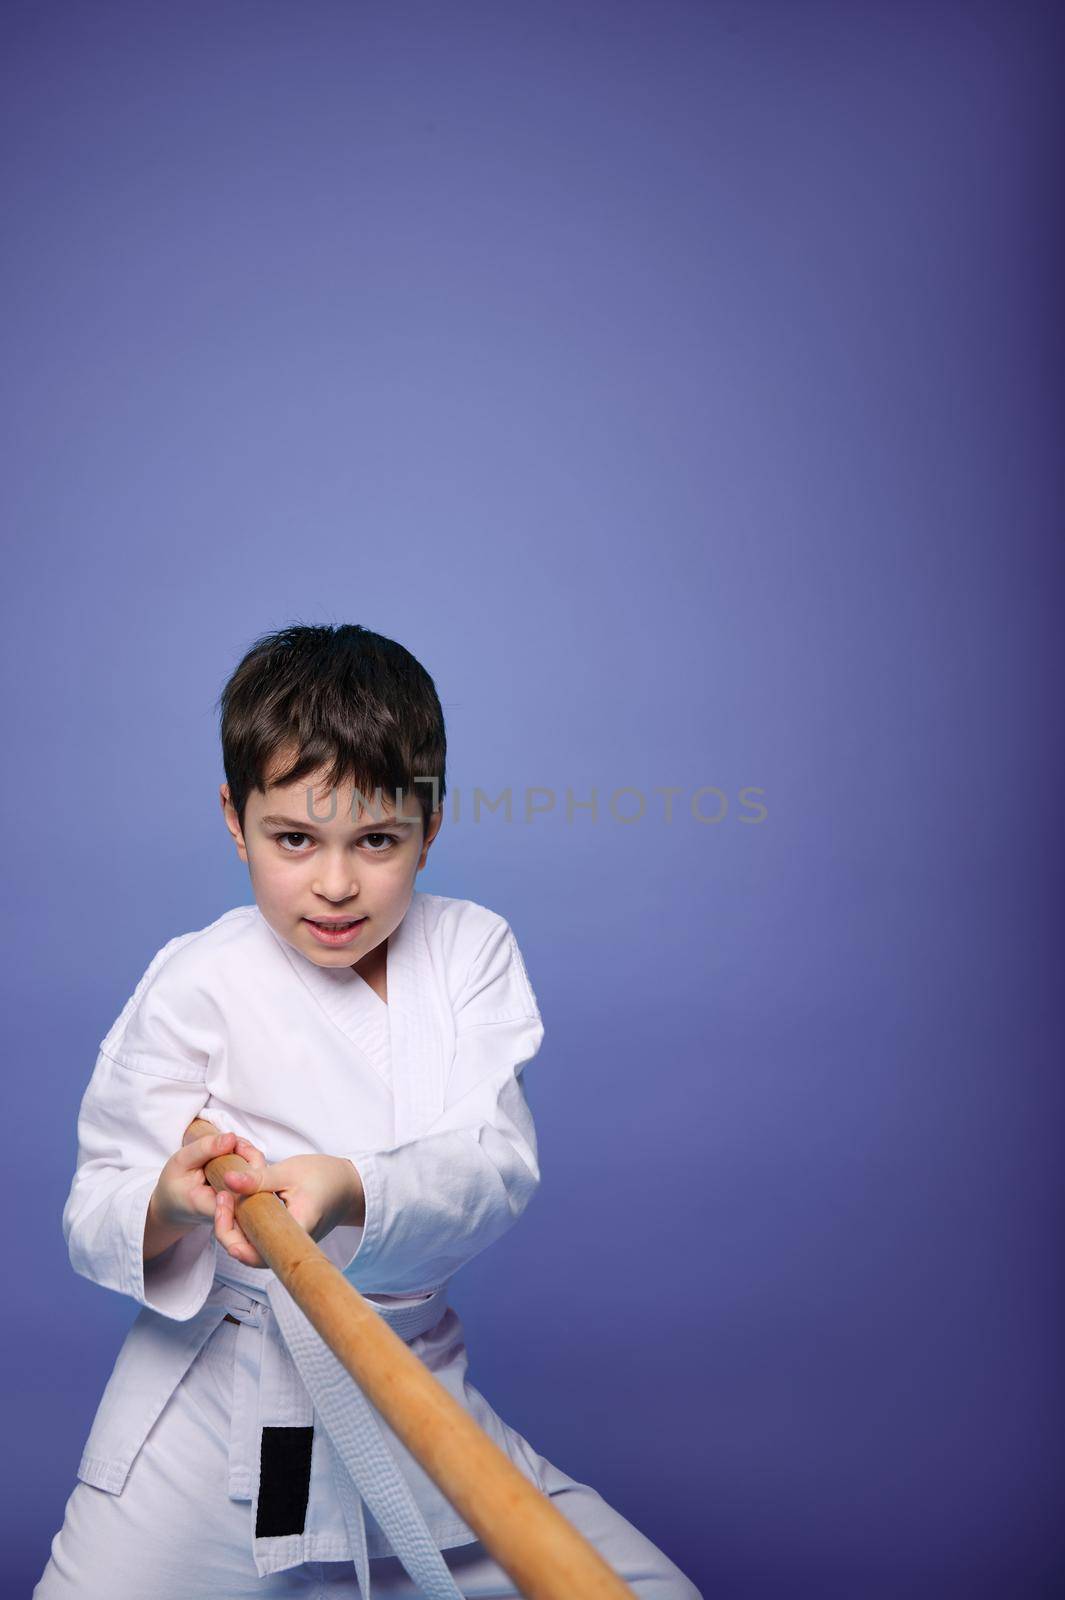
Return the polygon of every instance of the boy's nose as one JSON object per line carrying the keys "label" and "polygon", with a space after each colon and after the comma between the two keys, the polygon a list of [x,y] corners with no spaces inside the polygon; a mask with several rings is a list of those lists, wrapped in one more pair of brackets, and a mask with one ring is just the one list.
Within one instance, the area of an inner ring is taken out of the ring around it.
{"label": "boy's nose", "polygon": [[357,884],[349,869],[339,869],[335,872],[321,874],[312,884],[312,892],[319,895],[324,899],[339,904],[347,901],[357,894]]}

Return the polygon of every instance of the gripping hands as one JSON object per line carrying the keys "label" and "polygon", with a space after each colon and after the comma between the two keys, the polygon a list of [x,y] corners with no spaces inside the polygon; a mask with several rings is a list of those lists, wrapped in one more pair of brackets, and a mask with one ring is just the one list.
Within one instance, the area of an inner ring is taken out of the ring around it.
{"label": "gripping hands", "polygon": [[[260,1191],[277,1193],[295,1219],[317,1242],[339,1225],[362,1225],[365,1215],[365,1200],[360,1175],[350,1160],[324,1155],[299,1155],[269,1166],[259,1148],[230,1132],[194,1138],[171,1156],[161,1171],[147,1209],[144,1239],[144,1260],[152,1260],[196,1225],[212,1220],[216,1237],[231,1256],[249,1266],[262,1267],[266,1265],[239,1225],[240,1201]],[[248,1168],[227,1171],[224,1176],[225,1188],[216,1191],[205,1175],[205,1166],[225,1154],[239,1156]]]}
{"label": "gripping hands", "polygon": [[251,1171],[228,1170],[225,1174],[226,1189],[217,1192],[215,1210],[215,1235],[234,1258],[254,1268],[266,1265],[239,1225],[239,1204],[242,1199],[259,1192],[272,1192],[279,1195],[296,1221],[318,1242],[339,1225],[362,1225],[366,1213],[363,1188],[358,1171],[350,1160],[326,1155],[298,1155],[270,1165],[256,1148],[251,1146],[252,1156],[246,1155]]}

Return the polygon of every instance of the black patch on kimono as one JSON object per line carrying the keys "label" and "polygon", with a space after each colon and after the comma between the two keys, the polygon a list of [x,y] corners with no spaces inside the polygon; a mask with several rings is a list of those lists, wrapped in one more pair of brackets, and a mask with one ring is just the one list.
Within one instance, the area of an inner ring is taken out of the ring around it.
{"label": "black patch on kimono", "polygon": [[303,1534],[309,1497],[313,1435],[313,1426],[267,1426],[262,1428],[260,1472],[255,1538]]}

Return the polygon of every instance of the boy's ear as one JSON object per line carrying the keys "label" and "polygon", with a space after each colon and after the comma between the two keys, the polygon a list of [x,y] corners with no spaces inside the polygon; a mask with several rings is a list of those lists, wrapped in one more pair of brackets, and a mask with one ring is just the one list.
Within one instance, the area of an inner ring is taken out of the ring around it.
{"label": "boy's ear", "polygon": [[424,839],[416,871],[421,871],[425,866],[430,846],[438,833],[443,821],[443,806],[431,813]]}
{"label": "boy's ear", "polygon": [[230,796],[228,784],[221,784],[219,795],[225,823],[237,847],[238,854],[242,860],[247,861],[247,853],[235,808],[230,808]]}

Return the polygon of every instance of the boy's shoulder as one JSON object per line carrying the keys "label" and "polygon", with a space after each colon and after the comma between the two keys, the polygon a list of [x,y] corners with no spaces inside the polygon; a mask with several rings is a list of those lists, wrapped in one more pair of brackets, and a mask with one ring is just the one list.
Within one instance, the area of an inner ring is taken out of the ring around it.
{"label": "boy's shoulder", "polygon": [[499,913],[472,900],[416,891],[412,903],[418,902],[426,940],[443,954],[448,964],[468,965],[490,945],[502,944],[514,936],[507,919]]}
{"label": "boy's shoulder", "polygon": [[505,918],[499,913],[472,900],[415,890],[411,903],[420,902],[428,935],[456,936],[469,938],[508,925]]}
{"label": "boy's shoulder", "polygon": [[[471,900],[419,893],[426,940],[439,957],[450,979],[448,986],[457,1010],[470,998],[479,994],[496,1005],[500,1020],[513,1014],[539,1016],[537,1000],[520,949],[509,921],[502,914]],[[488,1020],[496,1013],[485,1013]]]}
{"label": "boy's shoulder", "polygon": [[145,985],[165,975],[172,982],[195,982],[200,973],[205,975],[219,971],[219,966],[229,954],[239,956],[251,945],[260,940],[264,923],[257,906],[251,904],[232,908],[204,927],[172,938],[153,957],[141,981]]}
{"label": "boy's shoulder", "polygon": [[171,938],[155,953],[99,1048],[108,1053],[117,1047],[147,997],[151,995],[156,1005],[180,1004],[189,1015],[197,997],[206,1004],[226,967],[225,954],[231,951],[240,961],[243,947],[260,937],[261,918],[256,905],[252,904],[231,909],[206,926]]}

